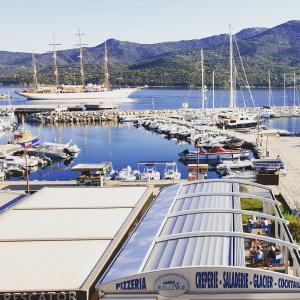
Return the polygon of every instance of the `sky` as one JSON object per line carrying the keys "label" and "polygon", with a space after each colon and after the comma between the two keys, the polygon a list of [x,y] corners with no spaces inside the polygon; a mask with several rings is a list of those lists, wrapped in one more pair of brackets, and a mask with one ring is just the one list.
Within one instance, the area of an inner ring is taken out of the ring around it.
{"label": "sky", "polygon": [[51,50],[49,44],[54,34],[58,43],[62,44],[59,49],[73,48],[78,42],[76,35],[79,28],[85,35],[82,41],[90,46],[95,46],[110,38],[148,44],[166,41],[171,41],[195,39],[228,32],[228,23],[232,24],[233,33],[245,28],[252,27],[272,27],[288,21],[300,19],[300,0],[160,0],[15,0],[0,0],[0,50],[32,52],[39,53]]}

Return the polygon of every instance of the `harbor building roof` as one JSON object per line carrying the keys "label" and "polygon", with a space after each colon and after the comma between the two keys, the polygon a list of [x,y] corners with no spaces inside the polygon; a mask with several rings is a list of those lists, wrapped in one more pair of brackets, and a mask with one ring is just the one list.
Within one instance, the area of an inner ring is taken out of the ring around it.
{"label": "harbor building roof", "polygon": [[[266,299],[266,291],[274,299],[299,299],[300,277],[300,267],[299,246],[295,244],[287,227],[288,222],[283,218],[278,202],[269,188],[255,183],[233,180],[215,179],[217,180],[204,180],[174,185],[164,188],[111,264],[96,286],[102,298],[122,298],[131,299],[132,295],[140,299],[162,299],[178,297],[198,299],[216,298],[221,299],[243,299],[243,294],[251,294],[252,299]],[[273,245],[280,249],[282,257],[275,267],[275,262],[264,264],[268,254],[258,264],[255,260],[258,254],[253,255],[250,246],[255,240],[266,254]],[[262,203],[262,211],[249,211],[242,206],[245,201],[257,201]],[[244,214],[248,219],[252,218],[264,227],[251,228],[248,232],[249,225],[244,224]],[[289,260],[292,256],[292,268]]]}
{"label": "harbor building roof", "polygon": [[78,164],[73,167],[72,166],[72,171],[98,171],[103,169],[104,168],[105,168],[111,164],[111,162],[107,161],[108,162],[104,161],[105,162],[97,163],[82,163]]}
{"label": "harbor building roof", "polygon": [[[67,292],[72,290],[72,299],[87,299],[90,288],[108,260],[118,248],[139,217],[141,211],[152,198],[152,189],[144,187],[118,187],[116,188],[45,188],[22,200],[9,209],[0,214],[0,261],[1,265],[0,280],[0,298],[4,295],[15,295],[15,293],[22,293],[31,300],[37,297],[32,294],[45,293],[51,291]],[[63,300],[62,296],[56,298],[52,295],[52,300]],[[73,296],[82,291],[84,296]],[[48,293],[42,300],[50,299]]]}

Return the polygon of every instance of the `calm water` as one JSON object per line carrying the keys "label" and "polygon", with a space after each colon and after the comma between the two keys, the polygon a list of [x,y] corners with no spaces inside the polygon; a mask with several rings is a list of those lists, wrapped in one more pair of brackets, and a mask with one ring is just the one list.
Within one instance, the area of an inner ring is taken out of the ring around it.
{"label": "calm water", "polygon": [[[33,173],[30,176],[31,180],[67,180],[76,178],[76,174],[69,169],[77,163],[96,163],[105,160],[111,160],[115,169],[119,170],[129,165],[137,170],[139,161],[152,161],[173,160],[178,163],[178,167],[185,179],[187,175],[187,167],[178,161],[178,153],[184,150],[193,148],[190,144],[178,145],[174,141],[165,139],[163,136],[144,130],[146,129],[124,126],[45,126],[38,126],[26,124],[26,126],[34,134],[39,136],[41,141],[50,141],[54,138],[60,142],[66,142],[70,139],[79,146],[82,150],[77,158],[67,164],[63,162],[56,163],[50,166]],[[119,109],[151,109],[180,108],[183,100],[187,99],[190,107],[200,107],[200,92],[195,90],[191,91],[174,89],[149,89],[139,91],[133,94],[134,99],[128,99],[119,105]],[[300,131],[300,118],[282,118],[270,120],[268,126],[275,128],[281,128],[296,131]],[[0,88],[0,92],[10,92],[13,97],[11,101],[1,101],[1,105],[10,104],[20,104],[31,103],[12,93],[14,88],[5,88]],[[216,91],[216,107],[226,106],[228,102],[228,92],[223,90]],[[255,101],[260,105],[267,105],[267,91],[262,89],[253,91]],[[281,90],[273,90],[274,104],[281,105],[283,94]],[[5,133],[0,139],[0,143],[6,143],[11,135]],[[209,178],[217,176],[215,172],[209,171]],[[208,93],[209,104],[212,95]]]}
{"label": "calm water", "polygon": [[[198,108],[202,105],[200,102],[201,95],[199,90],[167,89],[143,89],[145,90],[140,90],[132,94],[129,99],[124,100],[124,102],[118,105],[119,109],[152,109],[153,107],[156,109],[181,108],[182,102],[186,100],[191,108]],[[248,91],[237,91],[237,105],[241,107],[246,106],[258,106],[263,106],[268,105],[268,89],[255,89],[251,90],[253,102]],[[14,93],[15,90],[22,90],[22,88],[0,87],[0,92],[9,92],[13,98],[11,101],[1,100],[1,105],[13,104],[11,105],[20,104],[28,104],[55,103],[52,101],[26,101],[23,97],[19,96]],[[229,101],[229,94],[227,90],[215,90],[215,107],[228,107]],[[279,89],[274,89],[272,93],[272,105],[283,106],[283,90]],[[286,105],[294,105],[293,93],[293,89],[287,89],[287,96]],[[207,91],[207,98],[206,107],[212,107],[212,91]],[[295,103],[299,106],[299,96],[297,92]],[[56,103],[64,103],[62,101]]]}

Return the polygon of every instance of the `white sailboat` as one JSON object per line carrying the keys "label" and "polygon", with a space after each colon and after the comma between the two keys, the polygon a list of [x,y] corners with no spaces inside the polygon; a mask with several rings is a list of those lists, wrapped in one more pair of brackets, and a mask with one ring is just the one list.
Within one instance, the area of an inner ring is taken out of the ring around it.
{"label": "white sailboat", "polygon": [[25,97],[29,100],[99,100],[120,101],[120,100],[128,97],[132,92],[139,90],[136,88],[126,88],[112,89],[109,83],[108,60],[108,53],[106,43],[104,45],[104,83],[99,85],[89,84],[85,85],[82,41],[81,40],[82,33],[79,30],[78,37],[79,37],[80,79],[81,85],[59,85],[57,63],[56,46],[60,44],[55,44],[55,38],[53,37],[53,44],[49,44],[53,46],[53,59],[54,69],[55,85],[44,86],[38,85],[36,62],[34,54],[32,56],[33,78],[33,87],[20,91],[16,91],[17,94]]}

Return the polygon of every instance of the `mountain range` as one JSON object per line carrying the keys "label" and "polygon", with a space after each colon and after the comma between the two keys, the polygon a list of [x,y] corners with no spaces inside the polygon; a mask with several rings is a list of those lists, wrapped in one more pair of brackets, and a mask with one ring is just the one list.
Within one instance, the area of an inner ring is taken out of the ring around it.
{"label": "mountain range", "polygon": [[[204,52],[206,85],[211,85],[212,71],[215,71],[216,85],[224,87],[228,85],[229,34],[221,34],[199,39],[187,40],[149,44],[142,44],[112,39],[106,40],[109,56],[109,64],[112,83],[116,85],[129,85],[198,86],[200,82],[199,61],[201,48]],[[241,84],[246,85],[245,77],[242,71],[244,66],[248,78],[249,84],[255,86],[265,86],[267,82],[267,71],[271,71],[272,83],[276,86],[282,85],[283,73],[291,74],[295,69],[298,73],[300,69],[300,20],[293,20],[272,28],[250,28],[244,29],[234,35],[234,54],[237,73],[237,81]],[[31,67],[32,53],[0,51],[0,83],[7,84],[22,84],[31,82]],[[74,83],[79,81],[78,70],[78,49],[59,50],[57,54],[61,81],[65,83]],[[101,67],[104,51],[104,42],[94,47],[84,48],[84,61],[86,65],[86,81],[91,82],[97,82],[102,80],[102,72]],[[52,80],[52,53],[35,54],[39,73],[39,81],[50,84]],[[244,62],[242,67],[240,59]]]}

